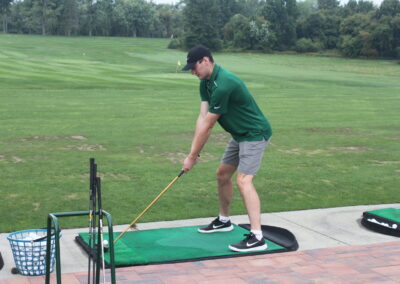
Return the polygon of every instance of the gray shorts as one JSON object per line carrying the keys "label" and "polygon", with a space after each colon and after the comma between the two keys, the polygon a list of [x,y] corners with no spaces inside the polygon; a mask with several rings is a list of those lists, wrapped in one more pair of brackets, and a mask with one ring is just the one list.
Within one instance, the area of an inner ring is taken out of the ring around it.
{"label": "gray shorts", "polygon": [[269,145],[270,139],[267,142],[264,138],[262,141],[250,141],[238,142],[232,139],[226,148],[220,163],[226,164],[233,165],[237,167],[237,172],[250,175],[255,175],[260,168],[261,162],[265,148]]}

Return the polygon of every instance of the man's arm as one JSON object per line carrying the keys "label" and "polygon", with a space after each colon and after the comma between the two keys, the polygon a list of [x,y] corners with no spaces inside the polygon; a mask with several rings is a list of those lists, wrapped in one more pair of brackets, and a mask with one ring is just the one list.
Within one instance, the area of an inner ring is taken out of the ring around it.
{"label": "man's arm", "polygon": [[207,140],[211,133],[213,127],[220,116],[220,114],[214,114],[207,111],[209,106],[208,102],[202,102],[200,108],[200,113],[198,118],[196,122],[196,127],[193,139],[190,153],[184,161],[183,166],[183,170],[186,172],[192,168],[196,162],[199,155]]}
{"label": "man's arm", "polygon": [[199,115],[196,122],[196,126],[194,136],[196,136],[196,134],[200,128],[202,123],[204,120],[208,112],[209,107],[209,103],[206,101],[202,101],[200,106],[200,110]]}

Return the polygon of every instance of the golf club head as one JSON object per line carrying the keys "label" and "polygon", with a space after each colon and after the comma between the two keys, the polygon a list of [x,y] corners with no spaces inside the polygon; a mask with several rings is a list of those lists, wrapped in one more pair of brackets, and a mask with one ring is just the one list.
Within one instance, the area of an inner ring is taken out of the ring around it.
{"label": "golf club head", "polygon": [[137,225],[136,224],[132,224],[129,228],[132,230],[138,230]]}

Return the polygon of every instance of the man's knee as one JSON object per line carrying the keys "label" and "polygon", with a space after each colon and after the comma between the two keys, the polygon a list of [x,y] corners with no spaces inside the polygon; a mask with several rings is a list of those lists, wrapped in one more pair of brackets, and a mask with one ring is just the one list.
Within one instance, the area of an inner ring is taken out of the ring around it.
{"label": "man's knee", "polygon": [[218,181],[221,182],[226,182],[231,180],[232,176],[236,169],[234,166],[225,164],[221,164],[218,168],[216,172],[216,176]]}
{"label": "man's knee", "polygon": [[240,190],[245,190],[250,187],[252,188],[253,184],[253,175],[249,175],[240,173],[238,173],[236,177],[236,182]]}

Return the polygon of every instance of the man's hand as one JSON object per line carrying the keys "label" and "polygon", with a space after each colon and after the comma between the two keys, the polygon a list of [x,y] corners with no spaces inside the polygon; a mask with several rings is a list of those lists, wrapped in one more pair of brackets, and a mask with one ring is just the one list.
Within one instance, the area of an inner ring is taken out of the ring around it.
{"label": "man's hand", "polygon": [[185,159],[183,163],[183,168],[181,169],[185,172],[187,172],[194,167],[195,164],[197,163],[199,156],[194,156],[189,154]]}

